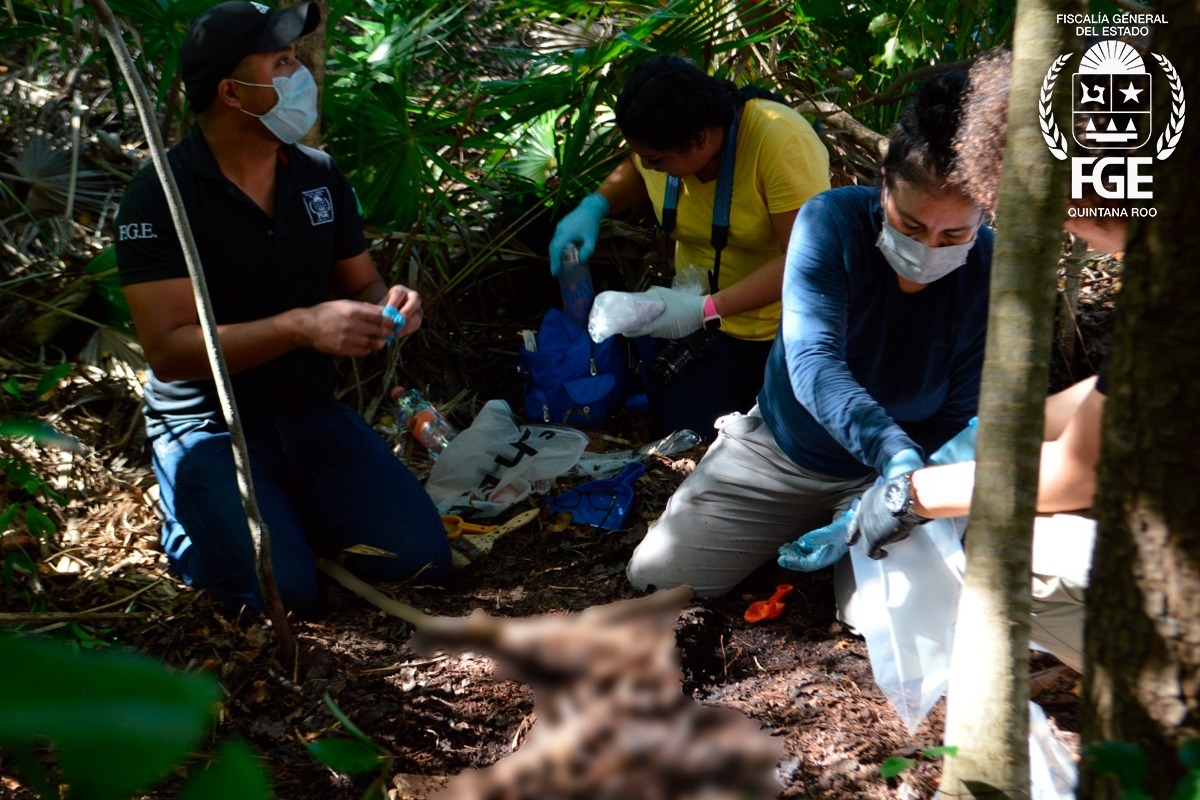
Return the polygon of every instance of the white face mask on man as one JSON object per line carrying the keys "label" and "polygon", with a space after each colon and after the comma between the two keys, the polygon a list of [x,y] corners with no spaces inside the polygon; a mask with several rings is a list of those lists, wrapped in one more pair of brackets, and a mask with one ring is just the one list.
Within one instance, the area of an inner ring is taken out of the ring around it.
{"label": "white face mask on man", "polygon": [[241,109],[246,114],[259,118],[265,127],[281,141],[287,144],[295,143],[311,130],[317,119],[317,86],[312,75],[302,64],[291,76],[274,78],[271,84],[250,83],[233,79],[236,83],[248,86],[274,88],[278,96],[276,104],[265,114],[260,115]]}
{"label": "white face mask on man", "polygon": [[931,283],[961,267],[966,261],[969,253],[977,239],[977,234],[968,243],[931,247],[901,233],[887,221],[887,191],[886,186],[883,193],[883,225],[876,244],[897,275],[913,282],[923,284]]}

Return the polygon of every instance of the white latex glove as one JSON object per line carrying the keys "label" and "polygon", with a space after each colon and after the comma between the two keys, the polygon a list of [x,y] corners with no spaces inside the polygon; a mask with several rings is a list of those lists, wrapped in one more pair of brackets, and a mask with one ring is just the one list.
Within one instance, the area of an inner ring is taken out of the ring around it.
{"label": "white latex glove", "polygon": [[649,335],[656,338],[677,339],[699,330],[704,325],[704,309],[706,296],[673,290],[665,287],[654,287],[642,294],[648,299],[659,299],[666,305],[663,313],[642,328],[626,333],[630,337]]}

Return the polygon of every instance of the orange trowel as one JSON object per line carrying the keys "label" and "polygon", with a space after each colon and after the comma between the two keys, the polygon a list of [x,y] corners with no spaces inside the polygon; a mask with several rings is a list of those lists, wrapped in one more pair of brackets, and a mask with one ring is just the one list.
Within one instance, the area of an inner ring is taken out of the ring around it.
{"label": "orange trowel", "polygon": [[781,584],[776,587],[776,591],[769,599],[752,602],[744,613],[744,618],[747,622],[754,623],[767,619],[772,619],[780,616],[785,607],[783,600],[793,592],[794,588],[791,584]]}

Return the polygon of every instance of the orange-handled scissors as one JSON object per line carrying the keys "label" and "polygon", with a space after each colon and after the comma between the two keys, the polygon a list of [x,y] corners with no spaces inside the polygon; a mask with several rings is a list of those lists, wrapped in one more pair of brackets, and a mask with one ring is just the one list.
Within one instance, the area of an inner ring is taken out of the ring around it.
{"label": "orange-handled scissors", "polygon": [[458,515],[442,515],[441,520],[449,539],[453,540],[464,534],[479,535],[491,533],[499,529],[499,525],[483,525],[466,522]]}

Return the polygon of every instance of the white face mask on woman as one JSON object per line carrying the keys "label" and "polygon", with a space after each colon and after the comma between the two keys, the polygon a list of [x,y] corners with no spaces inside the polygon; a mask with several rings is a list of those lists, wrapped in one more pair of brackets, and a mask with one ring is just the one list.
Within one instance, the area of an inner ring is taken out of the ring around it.
{"label": "white face mask on woman", "polygon": [[915,283],[926,284],[931,283],[961,267],[966,261],[969,253],[977,239],[977,235],[966,243],[931,247],[901,233],[887,221],[887,191],[885,187],[883,195],[883,227],[875,243],[897,275]]}
{"label": "white face mask on woman", "polygon": [[267,113],[260,115],[241,109],[246,114],[259,118],[265,127],[281,141],[287,144],[295,143],[311,130],[317,119],[317,86],[312,75],[303,64],[291,76],[274,78],[271,84],[250,83],[233,79],[236,83],[248,86],[275,88],[279,100]]}

